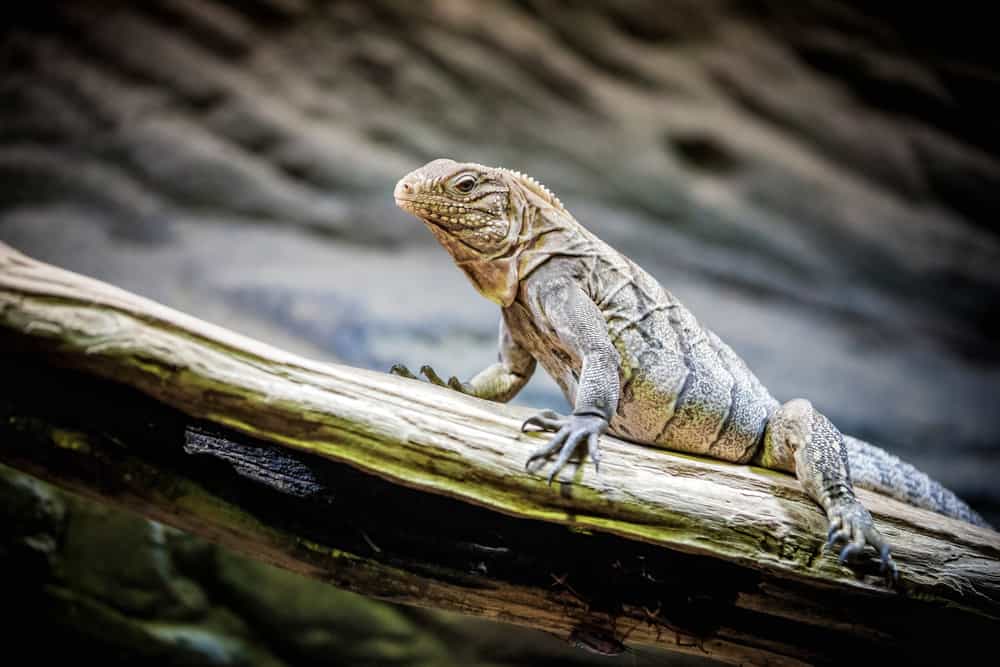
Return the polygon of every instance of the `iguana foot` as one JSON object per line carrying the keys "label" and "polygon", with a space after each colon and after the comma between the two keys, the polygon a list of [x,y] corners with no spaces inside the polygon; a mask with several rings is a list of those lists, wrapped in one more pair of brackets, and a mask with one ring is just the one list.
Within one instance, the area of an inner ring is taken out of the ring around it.
{"label": "iguana foot", "polygon": [[839,562],[854,564],[864,551],[866,544],[871,544],[880,555],[883,572],[894,582],[898,580],[898,572],[887,543],[876,528],[869,512],[856,498],[851,481],[847,451],[843,436],[830,420],[817,410],[806,399],[795,399],[782,405],[769,418],[764,438],[764,446],[758,459],[766,467],[780,470],[794,468],[797,477],[807,494],[825,509],[829,521],[828,546],[836,548],[841,546],[839,554]]}
{"label": "iguana foot", "polygon": [[547,445],[538,449],[529,456],[524,467],[527,471],[535,461],[546,459],[559,449],[560,453],[548,477],[548,484],[551,484],[555,476],[566,464],[579,445],[586,441],[589,452],[597,470],[600,461],[599,436],[607,430],[608,423],[603,417],[589,414],[562,416],[550,410],[544,410],[524,421],[521,431],[526,431],[528,426],[536,426],[543,430],[556,433]]}
{"label": "iguana foot", "polygon": [[844,545],[839,554],[839,561],[844,564],[854,561],[863,551],[866,544],[872,545],[880,555],[881,570],[893,582],[898,581],[898,569],[891,555],[889,546],[879,531],[875,528],[873,520],[867,509],[856,499],[845,500],[830,507],[828,514],[830,525],[827,546],[835,549],[842,542]]}
{"label": "iguana foot", "polygon": [[[430,383],[438,386],[447,387],[464,394],[474,395],[471,386],[467,383],[461,382],[457,377],[453,376],[446,382],[428,365],[423,365],[419,371]],[[391,367],[389,373],[406,378],[420,380],[404,365],[400,364],[396,364]]]}

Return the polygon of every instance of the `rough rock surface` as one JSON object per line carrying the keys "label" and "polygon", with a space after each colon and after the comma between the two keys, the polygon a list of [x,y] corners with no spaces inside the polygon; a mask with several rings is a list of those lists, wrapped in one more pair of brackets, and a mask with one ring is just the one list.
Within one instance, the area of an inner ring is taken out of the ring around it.
{"label": "rough rock surface", "polygon": [[[467,376],[493,359],[496,307],[478,297],[421,225],[395,209],[390,194],[397,177],[435,156],[468,159],[525,170],[553,189],[582,222],[650,270],[740,353],[779,399],[807,396],[845,431],[865,437],[912,461],[964,496],[993,523],[1000,523],[1000,422],[996,410],[1000,365],[993,314],[1000,292],[1000,240],[992,223],[1000,208],[1000,87],[985,10],[871,9],[868,3],[829,0],[789,3],[754,0],[461,2],[311,2],[307,0],[158,0],[142,3],[98,2],[40,3],[4,24],[0,45],[0,239],[37,257],[98,277],[215,322],[306,354],[384,370],[397,361]],[[555,385],[539,374],[518,402],[565,409]]]}

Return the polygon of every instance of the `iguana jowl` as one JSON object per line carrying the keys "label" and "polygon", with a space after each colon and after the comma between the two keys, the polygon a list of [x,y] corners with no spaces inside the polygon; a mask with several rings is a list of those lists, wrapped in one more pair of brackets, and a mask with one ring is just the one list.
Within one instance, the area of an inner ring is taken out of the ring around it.
{"label": "iguana jowl", "polygon": [[[860,554],[867,542],[879,552],[884,569],[897,576],[890,550],[865,507],[855,498],[853,483],[981,526],[986,522],[955,495],[908,464],[874,446],[843,434],[804,398],[779,404],[735,353],[644,270],[587,231],[546,188],[525,175],[505,169],[438,159],[403,177],[393,191],[397,205],[423,220],[481,294],[501,306],[499,361],[464,383],[452,377],[446,384],[426,365],[421,371],[431,381],[481,398],[507,402],[527,383],[538,362],[555,379],[574,408],[568,418],[544,410],[524,423],[556,433],[546,445],[529,456],[527,465],[559,452],[549,482],[585,442],[596,467],[601,459],[597,436],[607,431],[626,439],[739,463],[750,463],[795,474],[808,494],[821,505],[829,518],[829,544],[844,544],[839,556],[842,562]],[[407,368],[396,365],[392,372],[414,378]]]}

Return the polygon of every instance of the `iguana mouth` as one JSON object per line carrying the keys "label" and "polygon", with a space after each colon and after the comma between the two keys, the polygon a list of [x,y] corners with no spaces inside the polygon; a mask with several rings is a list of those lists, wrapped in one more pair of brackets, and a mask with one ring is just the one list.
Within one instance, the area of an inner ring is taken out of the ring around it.
{"label": "iguana mouth", "polygon": [[427,209],[422,207],[420,201],[405,198],[395,197],[395,202],[398,207],[416,217],[426,224],[432,225],[446,232],[452,232],[443,222],[424,215],[421,211],[427,212]]}
{"label": "iguana mouth", "polygon": [[441,226],[432,220],[420,214],[420,203],[416,200],[396,197],[395,200],[397,207],[427,223],[433,223],[438,226]]}

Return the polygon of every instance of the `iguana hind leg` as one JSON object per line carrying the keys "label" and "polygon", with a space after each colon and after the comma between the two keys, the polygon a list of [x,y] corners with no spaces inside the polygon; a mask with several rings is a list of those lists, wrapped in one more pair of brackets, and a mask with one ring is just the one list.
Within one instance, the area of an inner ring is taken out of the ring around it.
{"label": "iguana hind leg", "polygon": [[867,543],[872,545],[880,555],[883,570],[894,580],[898,578],[898,571],[890,553],[890,547],[876,528],[869,512],[855,497],[851,479],[846,446],[839,430],[807,400],[796,399],[781,406],[770,418],[765,432],[763,448],[757,460],[766,467],[794,472],[808,495],[818,502],[825,511],[829,521],[828,546],[844,545],[840,551],[840,561],[844,563],[859,556]]}

